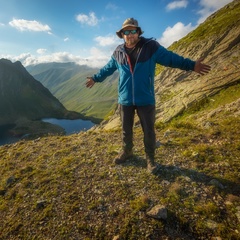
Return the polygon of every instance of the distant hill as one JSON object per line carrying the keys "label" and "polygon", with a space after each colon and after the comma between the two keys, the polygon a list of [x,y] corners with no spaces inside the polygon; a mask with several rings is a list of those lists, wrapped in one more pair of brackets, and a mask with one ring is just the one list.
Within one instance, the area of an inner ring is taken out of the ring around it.
{"label": "distant hill", "polygon": [[65,63],[60,63],[52,62],[50,63],[43,63],[35,65],[30,65],[26,67],[27,71],[36,79],[41,82],[44,86],[51,90],[51,92],[55,90],[53,89],[58,85],[63,83],[77,74],[81,72],[88,71],[94,71],[93,69],[86,66],[82,66],[78,65],[75,63],[71,62]]}
{"label": "distant hill", "polygon": [[114,112],[117,104],[117,88],[118,74],[117,72],[107,79],[101,84],[97,84],[91,89],[87,89],[85,86],[86,78],[96,73],[99,69],[82,66],[70,62],[68,63],[47,63],[35,65],[28,66],[27,69],[30,73],[46,87],[50,90],[52,94],[60,100],[67,109],[78,112],[82,114],[87,117],[97,119],[100,121],[110,115]]}
{"label": "distant hill", "polygon": [[48,89],[44,87],[41,83],[33,78],[25,69],[20,62],[13,63],[10,61],[5,59],[0,59],[0,64],[0,125],[13,124],[22,119],[33,120],[37,120],[42,118],[46,118],[50,117],[55,118],[75,118],[80,116],[80,114],[69,112],[60,102],[57,98],[52,95]]}

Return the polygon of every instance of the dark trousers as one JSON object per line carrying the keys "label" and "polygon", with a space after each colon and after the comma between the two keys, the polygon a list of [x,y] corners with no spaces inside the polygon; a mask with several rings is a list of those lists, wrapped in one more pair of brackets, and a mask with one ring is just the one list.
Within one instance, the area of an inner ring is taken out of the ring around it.
{"label": "dark trousers", "polygon": [[156,144],[155,125],[155,105],[139,106],[128,106],[120,105],[120,112],[122,124],[122,132],[123,150],[127,151],[131,151],[133,147],[133,128],[135,111],[136,111],[139,118],[144,135],[144,137],[143,142],[144,140],[145,153],[150,157],[154,157]]}

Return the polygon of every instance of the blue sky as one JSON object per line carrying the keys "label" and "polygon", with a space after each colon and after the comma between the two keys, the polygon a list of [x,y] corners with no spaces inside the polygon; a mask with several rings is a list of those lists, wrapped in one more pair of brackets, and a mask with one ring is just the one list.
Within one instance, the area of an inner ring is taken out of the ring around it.
{"label": "blue sky", "polygon": [[115,0],[0,0],[0,58],[5,58],[15,61],[20,60],[24,66],[45,62],[67,62],[71,61],[96,67],[101,67],[107,62],[116,46],[124,41],[116,36],[115,32],[120,29],[123,22],[126,18],[133,17],[137,19],[141,27],[144,32],[143,36],[148,37],[154,37],[161,44],[166,47],[170,46],[174,41],[178,40],[194,29],[210,15],[233,0],[150,0],[146,1],[132,0],[123,0],[119,1]]}

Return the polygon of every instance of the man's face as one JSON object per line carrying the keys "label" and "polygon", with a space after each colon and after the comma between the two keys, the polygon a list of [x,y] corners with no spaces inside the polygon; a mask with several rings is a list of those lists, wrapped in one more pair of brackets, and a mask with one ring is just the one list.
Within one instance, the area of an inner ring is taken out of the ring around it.
{"label": "man's face", "polygon": [[138,41],[139,33],[138,34],[138,29],[134,27],[127,27],[122,30],[122,36],[126,43],[126,45],[130,47],[135,45]]}

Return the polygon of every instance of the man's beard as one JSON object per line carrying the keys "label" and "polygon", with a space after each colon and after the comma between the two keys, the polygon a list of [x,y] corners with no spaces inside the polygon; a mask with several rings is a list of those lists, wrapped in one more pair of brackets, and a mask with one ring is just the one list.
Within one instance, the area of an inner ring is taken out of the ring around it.
{"label": "man's beard", "polygon": [[126,46],[132,46],[136,45],[139,40],[139,38],[131,38],[130,40],[129,38],[127,42],[126,40]]}

